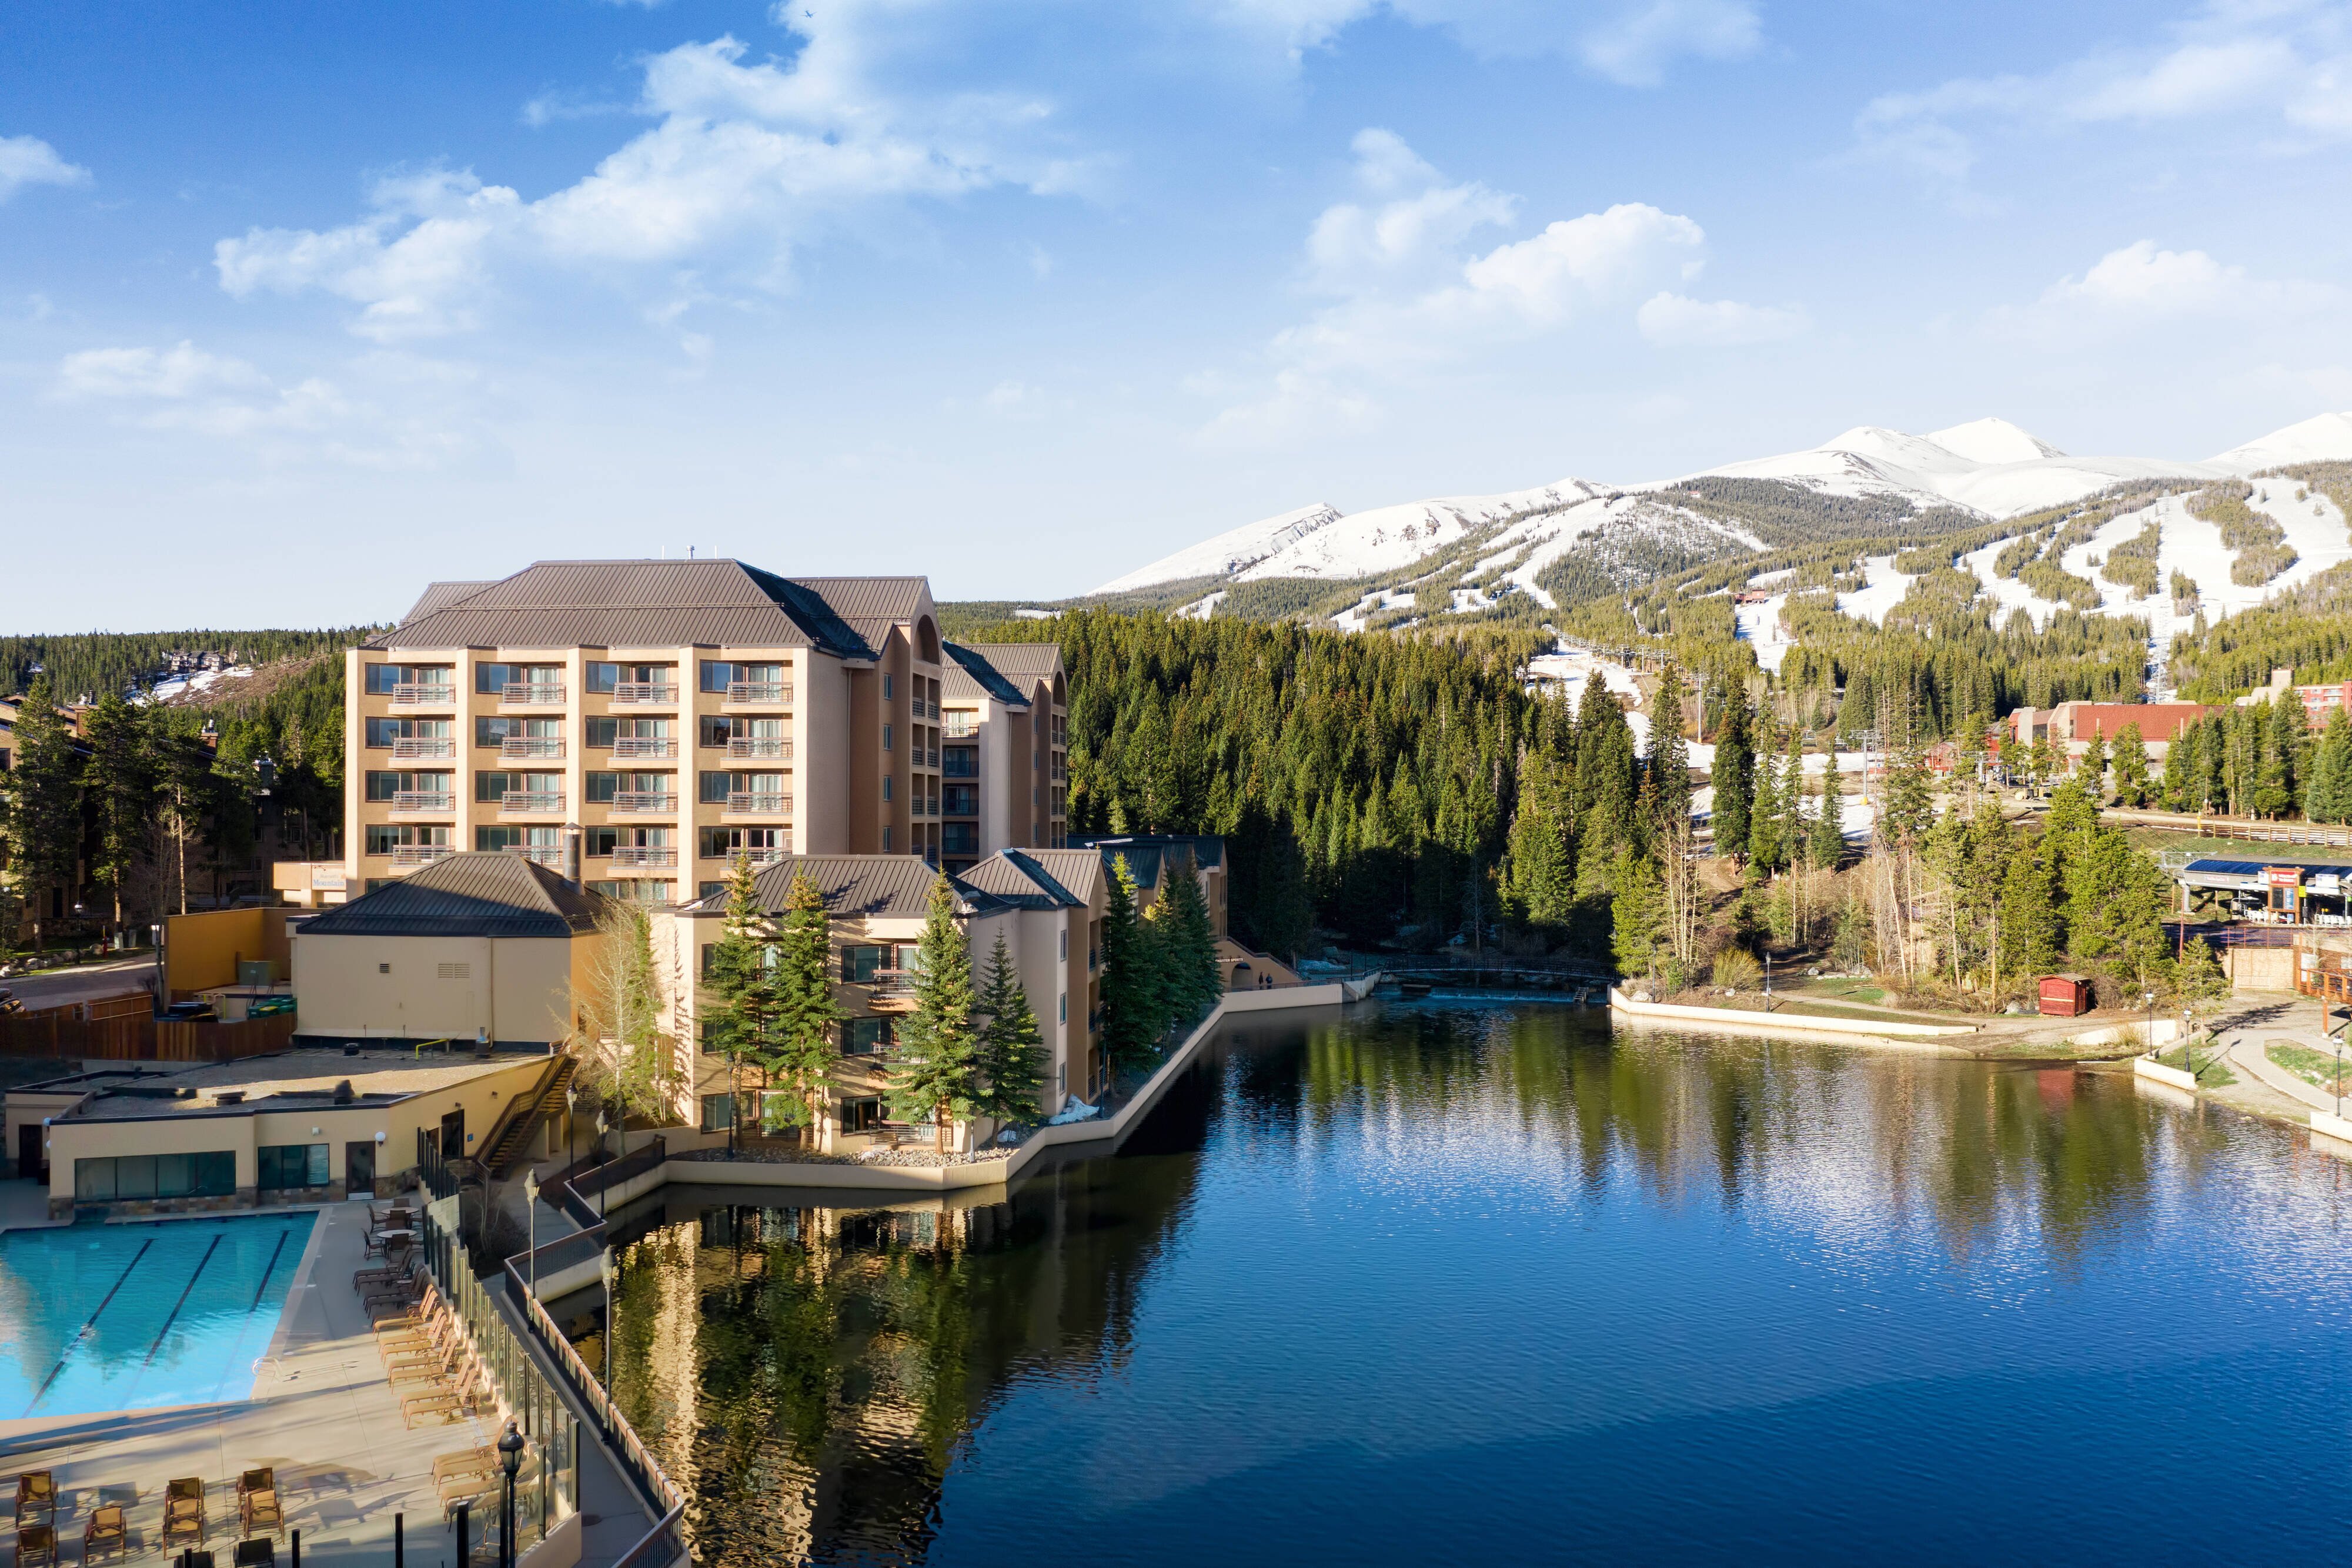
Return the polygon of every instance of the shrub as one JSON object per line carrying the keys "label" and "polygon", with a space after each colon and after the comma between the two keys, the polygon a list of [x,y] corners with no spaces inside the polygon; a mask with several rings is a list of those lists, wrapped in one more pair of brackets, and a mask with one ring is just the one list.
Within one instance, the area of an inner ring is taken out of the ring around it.
{"label": "shrub", "polygon": [[1754,988],[1760,980],[1761,970],[1758,960],[1745,950],[1735,946],[1725,949],[1715,957],[1712,974],[1713,983],[1718,989],[1736,990]]}

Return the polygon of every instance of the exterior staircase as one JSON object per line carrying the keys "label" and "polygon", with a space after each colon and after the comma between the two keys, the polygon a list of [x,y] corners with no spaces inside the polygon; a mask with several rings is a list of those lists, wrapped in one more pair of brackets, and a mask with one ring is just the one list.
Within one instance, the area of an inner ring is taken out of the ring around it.
{"label": "exterior staircase", "polygon": [[480,1160],[494,1178],[504,1179],[520,1159],[544,1119],[562,1105],[564,1093],[576,1071],[577,1058],[561,1051],[551,1058],[550,1065],[530,1091],[516,1096],[497,1126]]}

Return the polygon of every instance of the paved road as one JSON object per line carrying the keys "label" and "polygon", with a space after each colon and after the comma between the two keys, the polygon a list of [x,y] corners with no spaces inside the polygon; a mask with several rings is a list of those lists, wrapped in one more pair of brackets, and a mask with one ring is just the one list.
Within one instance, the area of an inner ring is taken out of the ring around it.
{"label": "paved road", "polygon": [[29,1010],[146,988],[155,968],[152,954],[141,954],[98,965],[0,978],[0,986],[12,990]]}

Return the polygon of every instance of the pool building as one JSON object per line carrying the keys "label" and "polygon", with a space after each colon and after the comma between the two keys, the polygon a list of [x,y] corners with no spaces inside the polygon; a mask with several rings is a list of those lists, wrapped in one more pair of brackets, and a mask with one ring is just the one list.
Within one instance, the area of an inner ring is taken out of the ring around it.
{"label": "pool building", "polygon": [[80,1073],[11,1089],[5,1097],[8,1142],[20,1175],[45,1179],[51,1218],[251,1208],[391,1195],[400,1176],[428,1152],[442,1157],[479,1156],[497,1137],[504,1118],[525,1115],[558,1058],[546,1054],[347,1048],[300,1050],[170,1071],[154,1066]]}

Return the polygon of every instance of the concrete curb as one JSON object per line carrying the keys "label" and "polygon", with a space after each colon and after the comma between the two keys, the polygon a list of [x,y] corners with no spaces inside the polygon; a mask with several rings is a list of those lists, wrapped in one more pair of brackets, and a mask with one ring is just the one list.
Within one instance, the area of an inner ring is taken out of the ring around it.
{"label": "concrete curb", "polygon": [[1956,1055],[1974,1055],[1963,1048],[1932,1043],[1943,1038],[1980,1033],[1977,1026],[1941,1026],[1742,1012],[1717,1009],[1638,1002],[1613,987],[1609,992],[1611,1010],[1632,1018],[1736,1034],[1767,1033],[1885,1048],[1920,1050]]}

